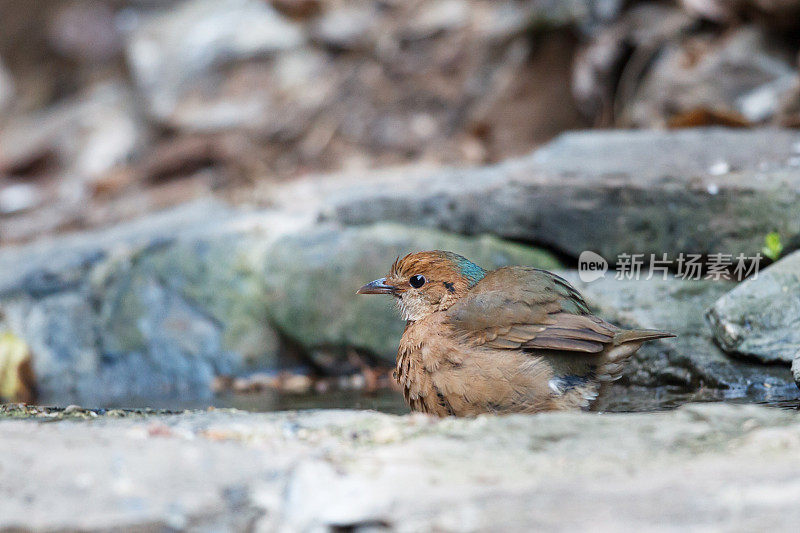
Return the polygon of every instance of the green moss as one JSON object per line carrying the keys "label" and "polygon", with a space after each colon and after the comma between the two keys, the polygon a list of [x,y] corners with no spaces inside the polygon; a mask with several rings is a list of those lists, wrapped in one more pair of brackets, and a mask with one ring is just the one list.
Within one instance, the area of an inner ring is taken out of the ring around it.
{"label": "green moss", "polygon": [[0,419],[27,419],[48,422],[70,420],[92,420],[102,418],[121,418],[159,416],[185,413],[188,411],[173,411],[158,409],[89,409],[76,406],[71,406],[64,408],[18,404],[0,404]]}

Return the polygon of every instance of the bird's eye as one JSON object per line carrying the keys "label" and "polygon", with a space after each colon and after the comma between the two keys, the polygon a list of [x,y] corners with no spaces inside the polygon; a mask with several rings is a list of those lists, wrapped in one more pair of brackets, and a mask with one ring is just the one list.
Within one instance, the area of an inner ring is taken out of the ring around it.
{"label": "bird's eye", "polygon": [[420,275],[413,275],[409,280],[410,285],[415,288],[419,288],[423,285],[425,284],[426,280],[424,276]]}

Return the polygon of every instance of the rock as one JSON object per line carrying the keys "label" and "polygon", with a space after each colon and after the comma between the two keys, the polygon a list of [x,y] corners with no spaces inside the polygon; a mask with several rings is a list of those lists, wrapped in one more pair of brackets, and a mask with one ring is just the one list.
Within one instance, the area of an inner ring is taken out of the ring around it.
{"label": "rock", "polygon": [[520,2],[508,1],[492,2],[476,8],[478,16],[476,23],[477,31],[495,37],[507,38],[516,36],[525,31],[545,31],[556,28],[575,27],[586,33],[591,33],[599,26],[615,19],[623,9],[623,3],[618,0],[605,0],[597,1],[575,0],[561,1],[553,0],[532,2]]}
{"label": "rock", "polygon": [[83,199],[82,185],[98,179],[115,166],[134,158],[148,141],[149,132],[132,103],[133,97],[124,85],[112,82],[97,84],[82,94],[35,113],[17,117],[0,130],[0,171],[12,174],[54,156],[59,164],[62,176],[68,178],[61,186],[62,194],[71,198]]}
{"label": "rock", "polygon": [[[289,209],[314,209],[321,217],[351,225],[387,220],[444,229],[458,233],[486,233],[548,246],[577,258],[583,250],[592,250],[612,261],[621,253],[666,254],[674,261],[680,253],[727,253],[754,256],[761,248],[765,235],[776,230],[789,241],[800,234],[797,206],[800,202],[800,182],[793,163],[799,137],[796,131],[767,129],[743,131],[710,128],[673,131],[615,131],[568,133],[526,157],[484,167],[436,170],[413,168],[370,172],[369,181],[357,174],[303,180],[275,190],[275,201]],[[718,162],[724,162],[728,171],[719,176]]]}
{"label": "rock", "polygon": [[630,410],[655,409],[674,401],[729,398],[744,398],[755,401],[776,401],[796,398],[797,393],[788,372],[783,368],[758,364],[727,356],[716,344],[704,320],[704,310],[734,285],[730,282],[706,280],[696,281],[677,278],[626,280],[615,279],[608,273],[604,279],[583,283],[574,272],[564,272],[565,276],[583,293],[596,313],[615,324],[630,328],[652,328],[665,330],[676,334],[677,338],[645,343],[626,365],[623,378],[602,396],[597,407],[604,410]]}
{"label": "rock", "polygon": [[[355,297],[355,291],[363,284],[386,275],[394,258],[413,251],[444,249],[460,253],[486,268],[517,264],[529,265],[547,269],[557,268],[559,264],[551,255],[538,249],[510,243],[489,236],[465,237],[435,230],[390,224],[380,224],[373,226],[342,229],[336,227],[320,228],[284,237],[271,249],[264,261],[264,273],[269,313],[272,323],[282,332],[311,352],[320,348],[358,348],[378,357],[383,363],[392,365],[396,357],[398,342],[404,328],[391,298]],[[341,357],[321,366],[342,367]]]}
{"label": "rock", "polygon": [[8,298],[21,291],[38,297],[68,290],[77,286],[100,261],[107,258],[110,250],[118,249],[122,251],[139,248],[157,247],[169,241],[170,237],[180,234],[190,239],[212,234],[214,230],[225,229],[225,223],[234,218],[233,212],[219,202],[207,200],[194,202],[101,230],[66,234],[48,238],[41,238],[37,242],[22,246],[9,246],[0,248],[0,298]]}
{"label": "rock", "polygon": [[708,0],[681,0],[681,4],[686,10],[718,23],[723,24],[734,24],[742,19],[754,19],[777,30],[790,30],[797,27],[800,14],[800,3],[796,0],[738,0],[730,1]]}
{"label": "rock", "polygon": [[727,529],[792,531],[800,520],[797,457],[800,452],[800,425],[796,413],[758,406],[690,405],[667,413],[602,415],[581,412],[437,420],[421,416],[393,416],[364,411],[311,411],[261,415],[230,411],[197,412],[170,416],[118,411],[102,416],[80,409],[67,414],[45,409],[4,409],[0,447],[11,452],[0,455],[0,483],[10,489],[0,503],[0,528],[33,531],[133,529],[218,529],[228,531],[326,531],[339,528],[415,531],[443,530],[562,531],[646,531],[656,524],[677,530]]}
{"label": "rock", "polygon": [[408,39],[420,39],[434,36],[442,32],[458,30],[466,26],[470,17],[470,4],[464,0],[444,0],[431,6],[424,6],[410,22],[407,29],[404,33]]}
{"label": "rock", "polygon": [[768,83],[764,84],[750,92],[742,95],[735,101],[735,106],[742,116],[753,123],[764,122],[782,111],[787,100],[793,96],[797,86],[798,76],[793,72],[783,75]]}
{"label": "rock", "polygon": [[611,0],[592,2],[584,0],[524,2],[509,1],[483,2],[479,3],[462,0],[445,0],[429,4],[402,4],[378,5],[371,2],[353,3],[330,8],[312,24],[310,32],[314,40],[334,49],[367,52],[386,48],[391,49],[412,41],[434,38],[444,33],[451,33],[466,29],[477,39],[491,43],[507,42],[523,35],[528,31],[544,31],[562,28],[576,27],[588,33],[603,23],[614,19],[622,9],[622,2]]}
{"label": "rock", "polygon": [[0,191],[0,214],[6,215],[28,210],[33,208],[41,203],[41,192],[36,186],[26,183],[17,183],[3,187]]}
{"label": "rock", "polygon": [[97,404],[119,402],[121,398],[172,396],[199,397],[210,394],[209,386],[215,375],[240,372],[247,368],[268,365],[278,351],[277,338],[266,322],[259,276],[247,259],[254,248],[244,231],[241,241],[225,237],[232,214],[227,209],[205,203],[101,232],[80,234],[51,243],[44,242],[0,253],[3,274],[0,278],[0,305],[4,312],[3,326],[29,343],[42,399],[58,402],[87,401]]}
{"label": "rock", "polygon": [[[51,401],[57,398],[65,403],[71,403],[67,398],[87,399],[88,393],[101,394],[95,378],[100,370],[101,356],[96,349],[96,335],[90,302],[76,293],[67,292],[49,295],[34,304],[26,299],[15,299],[2,302],[8,329],[27,342],[33,354],[33,365],[42,401]],[[125,385],[129,384],[125,378]]]}
{"label": "rock", "polygon": [[796,252],[784,258],[743,282],[715,302],[706,315],[717,341],[723,349],[732,353],[751,356],[765,363],[792,362],[800,345],[800,252]]}
{"label": "rock", "polygon": [[698,109],[707,109],[739,114],[754,122],[760,122],[772,117],[779,109],[780,97],[792,89],[796,73],[791,56],[772,49],[766,33],[754,27],[744,27],[734,32],[720,36],[705,34],[694,35],[668,45],[656,59],[623,112],[620,120],[622,124],[643,127],[666,126],[672,117]]}
{"label": "rock", "polygon": [[334,49],[343,50],[363,50],[373,44],[378,37],[377,33],[380,19],[375,6],[363,5],[343,7],[325,12],[314,24],[311,29],[311,38]]}
{"label": "rock", "polygon": [[[137,85],[147,99],[150,112],[155,119],[168,120],[187,89],[194,86],[215,68],[238,61],[271,55],[277,51],[296,48],[305,41],[299,27],[285,19],[266,2],[255,0],[191,0],[172,10],[156,14],[133,32],[126,47],[127,56]],[[256,98],[250,103],[240,102],[252,112],[258,103]],[[223,113],[225,109],[219,108],[217,113]]]}

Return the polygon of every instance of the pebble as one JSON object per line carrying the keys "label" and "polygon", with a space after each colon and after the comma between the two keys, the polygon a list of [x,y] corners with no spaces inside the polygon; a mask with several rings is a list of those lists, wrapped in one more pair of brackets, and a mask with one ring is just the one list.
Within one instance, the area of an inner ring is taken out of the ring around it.
{"label": "pebble", "polygon": [[12,214],[28,210],[38,205],[41,201],[41,196],[38,189],[34,186],[30,184],[14,184],[3,187],[0,191],[0,213],[7,214]]}
{"label": "pebble", "polygon": [[725,161],[720,160],[712,164],[708,169],[709,174],[715,176],[719,176],[727,174],[731,172],[731,167],[729,163]]}

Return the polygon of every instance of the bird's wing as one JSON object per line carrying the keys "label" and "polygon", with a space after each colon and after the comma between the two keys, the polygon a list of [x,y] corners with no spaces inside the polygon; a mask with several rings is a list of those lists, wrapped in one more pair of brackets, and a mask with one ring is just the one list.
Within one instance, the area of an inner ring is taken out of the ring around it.
{"label": "bird's wing", "polygon": [[582,296],[564,279],[551,273],[528,267],[508,267],[491,272],[466,295],[447,310],[448,320],[456,332],[476,344],[500,349],[543,349],[589,353],[600,353],[611,342],[618,328],[591,314]]}

